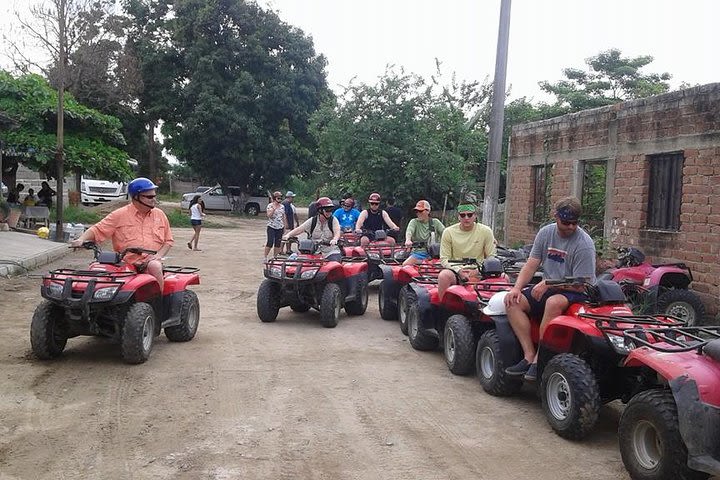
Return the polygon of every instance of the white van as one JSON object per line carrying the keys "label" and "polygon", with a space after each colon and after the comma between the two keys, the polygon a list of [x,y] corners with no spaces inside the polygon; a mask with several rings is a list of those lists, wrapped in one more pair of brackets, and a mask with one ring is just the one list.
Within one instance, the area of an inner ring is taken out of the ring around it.
{"label": "white van", "polygon": [[[94,178],[87,176],[82,176],[81,181],[81,203],[86,206],[91,205],[95,205],[116,200],[127,199],[127,182],[118,182]],[[130,159],[128,163],[131,169],[136,173],[138,166],[137,161]]]}

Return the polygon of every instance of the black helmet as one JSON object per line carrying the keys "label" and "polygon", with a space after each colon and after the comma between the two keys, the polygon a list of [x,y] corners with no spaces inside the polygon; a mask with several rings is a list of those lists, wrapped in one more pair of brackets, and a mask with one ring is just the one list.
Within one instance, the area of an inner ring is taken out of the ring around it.
{"label": "black helmet", "polygon": [[488,257],[483,261],[481,271],[482,276],[487,277],[495,277],[499,276],[503,273],[503,269],[502,262],[498,258],[494,257]]}

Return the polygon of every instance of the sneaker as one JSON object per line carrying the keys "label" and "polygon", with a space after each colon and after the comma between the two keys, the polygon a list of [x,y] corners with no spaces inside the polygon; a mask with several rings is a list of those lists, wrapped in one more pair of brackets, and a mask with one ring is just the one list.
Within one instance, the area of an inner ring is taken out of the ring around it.
{"label": "sneaker", "polygon": [[527,381],[532,382],[536,381],[537,377],[537,364],[535,363],[531,363],[533,364],[530,364],[528,369],[524,376],[524,380]]}
{"label": "sneaker", "polygon": [[523,376],[527,372],[530,367],[530,363],[523,358],[521,361],[514,365],[505,369],[506,374],[513,376]]}

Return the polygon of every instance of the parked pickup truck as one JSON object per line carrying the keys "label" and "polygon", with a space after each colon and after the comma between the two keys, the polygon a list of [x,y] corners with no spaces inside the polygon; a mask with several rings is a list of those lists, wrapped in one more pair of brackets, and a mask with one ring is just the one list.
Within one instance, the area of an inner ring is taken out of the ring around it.
{"label": "parked pickup truck", "polygon": [[[240,187],[233,186],[229,186],[227,193],[221,186],[217,185],[200,193],[194,192],[183,194],[181,204],[181,209],[188,209],[191,201],[196,195],[200,195],[204,203],[207,210],[212,210],[229,211],[233,210],[233,202],[240,202],[242,192]],[[250,215],[257,215],[262,211],[266,210],[269,200],[266,196],[257,195],[247,197],[243,211]]]}

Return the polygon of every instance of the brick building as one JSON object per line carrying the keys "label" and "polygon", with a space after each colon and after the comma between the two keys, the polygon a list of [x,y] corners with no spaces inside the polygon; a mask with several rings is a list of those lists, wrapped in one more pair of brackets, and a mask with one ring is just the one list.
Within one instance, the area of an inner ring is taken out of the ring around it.
{"label": "brick building", "polygon": [[548,220],[553,202],[561,197],[572,194],[581,199],[587,214],[584,219],[595,233],[604,233],[604,237],[612,246],[637,245],[655,263],[676,261],[685,262],[692,270],[694,277],[692,287],[701,297],[709,313],[717,315],[720,305],[720,82],[652,97],[585,111],[514,127],[511,135],[505,222],[505,243],[531,242],[539,226]]}

